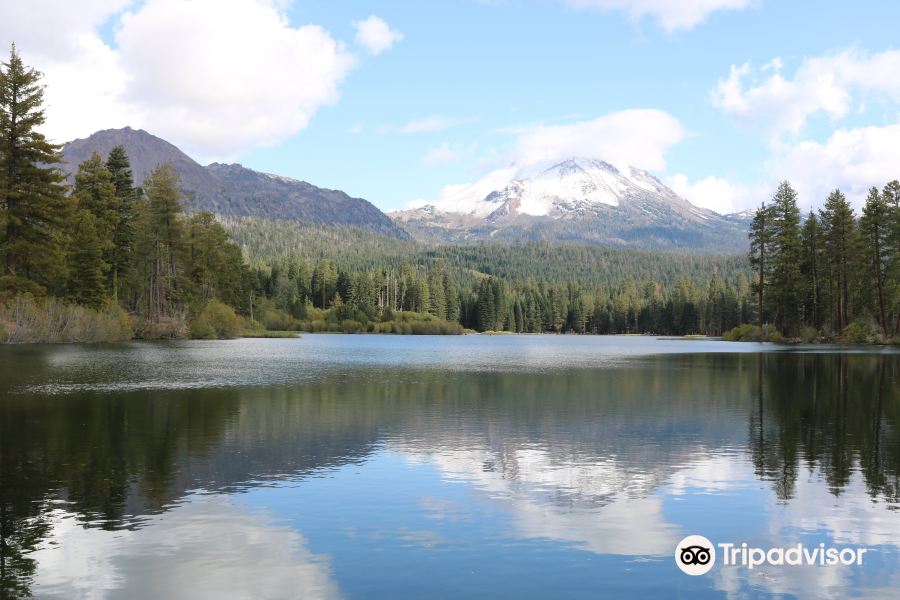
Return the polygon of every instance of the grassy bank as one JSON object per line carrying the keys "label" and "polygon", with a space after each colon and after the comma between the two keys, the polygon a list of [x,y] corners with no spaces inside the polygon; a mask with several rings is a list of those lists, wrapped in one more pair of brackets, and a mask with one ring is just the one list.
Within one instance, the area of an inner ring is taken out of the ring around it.
{"label": "grassy bank", "polygon": [[131,339],[134,334],[133,322],[127,313],[114,303],[110,303],[100,310],[96,310],[64,302],[55,298],[37,299],[27,295],[20,295],[4,301],[0,301],[0,343],[65,343],[88,342],[111,342]]}
{"label": "grassy bank", "polygon": [[805,343],[824,343],[885,345],[900,344],[900,338],[887,336],[872,322],[857,320],[846,327],[839,335],[814,329],[810,327],[802,328],[799,335],[794,337],[786,337],[770,325],[759,326],[750,324],[744,324],[734,328],[723,335],[723,339],[727,341],[748,342]]}
{"label": "grassy bank", "polygon": [[300,337],[300,333],[293,331],[278,331],[256,330],[243,331],[240,337],[247,338],[273,339],[294,338]]}
{"label": "grassy bank", "polygon": [[0,343],[14,344],[35,343],[95,343],[124,341],[134,339],[154,340],[177,339],[229,339],[241,337],[266,338],[291,338],[300,336],[300,332],[321,333],[358,333],[420,335],[455,335],[464,333],[462,326],[427,314],[388,311],[372,321],[362,314],[335,310],[309,310],[306,319],[297,319],[284,312],[268,308],[260,312],[258,321],[237,315],[233,308],[217,300],[210,300],[193,314],[180,314],[162,317],[152,322],[135,315],[130,315],[122,308],[111,301],[101,309],[92,309],[55,298],[35,298],[29,295],[18,295],[0,302]]}

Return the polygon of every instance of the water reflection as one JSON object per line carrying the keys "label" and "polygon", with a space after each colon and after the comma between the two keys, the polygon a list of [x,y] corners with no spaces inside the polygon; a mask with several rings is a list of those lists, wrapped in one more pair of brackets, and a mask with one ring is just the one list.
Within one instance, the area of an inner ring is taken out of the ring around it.
{"label": "water reflection", "polygon": [[[409,357],[437,352],[434,339],[415,341],[391,360],[355,346],[356,336],[322,336],[318,350],[294,357],[290,344],[150,346],[149,358],[115,366],[113,349],[34,349],[2,357],[0,404],[0,584],[5,594],[71,597],[152,595],[285,597],[285,590],[304,590],[307,597],[426,594],[495,584],[498,595],[520,585],[523,596],[545,596],[559,589],[578,595],[618,589],[652,597],[674,588],[693,593],[833,594],[851,589],[871,594],[897,577],[896,556],[900,538],[900,441],[898,437],[900,356],[893,354],[766,353],[727,354],[622,352],[599,368],[525,370],[517,360],[500,369],[507,339],[487,370],[424,366]],[[715,538],[779,545],[808,540],[863,544],[881,549],[867,570],[714,570],[715,577],[686,579],[671,565],[671,550],[683,534],[699,532]],[[214,389],[195,384],[233,365],[235,348],[244,356],[230,385]],[[178,363],[168,386],[122,386],[139,378]],[[457,576],[488,551],[492,577],[461,582]],[[418,561],[429,574],[425,578],[408,567]]]}
{"label": "water reflection", "polygon": [[42,598],[93,598],[116,597],[133,599],[148,598],[291,598],[303,589],[303,596],[315,598],[336,598],[340,596],[326,557],[314,555],[306,549],[306,540],[293,528],[273,522],[263,514],[255,514],[223,495],[189,497],[166,512],[164,518],[159,515],[146,519],[140,529],[115,532],[83,527],[63,511],[53,511],[47,516],[51,524],[50,537],[55,544],[36,551],[31,557],[42,567],[34,585]]}
{"label": "water reflection", "polygon": [[837,355],[818,355],[814,360],[785,360],[781,357],[761,355],[757,365],[756,401],[750,423],[750,440],[757,476],[775,481],[775,488],[780,498],[789,499],[794,496],[797,479],[804,470],[818,469],[823,475],[832,494],[839,495],[847,488],[854,470],[862,471],[868,493],[874,498],[883,497],[894,509],[900,501],[900,441],[897,436],[899,417],[897,360]]}

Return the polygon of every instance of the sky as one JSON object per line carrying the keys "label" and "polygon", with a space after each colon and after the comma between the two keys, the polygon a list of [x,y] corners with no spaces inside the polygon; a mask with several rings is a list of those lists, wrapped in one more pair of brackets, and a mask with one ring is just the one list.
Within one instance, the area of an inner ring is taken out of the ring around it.
{"label": "sky", "polygon": [[45,73],[48,137],[62,143],[107,128],[138,126],[175,144],[202,163],[231,162],[341,190],[388,210],[439,198],[444,186],[472,182],[497,167],[581,156],[647,169],[693,203],[727,214],[753,207],[770,198],[778,182],[788,178],[798,190],[801,208],[820,207],[829,191],[839,186],[859,208],[869,188],[900,177],[900,48],[894,48],[900,3],[879,1],[717,0],[246,0],[35,0],[0,3],[0,46],[15,43],[24,61]]}

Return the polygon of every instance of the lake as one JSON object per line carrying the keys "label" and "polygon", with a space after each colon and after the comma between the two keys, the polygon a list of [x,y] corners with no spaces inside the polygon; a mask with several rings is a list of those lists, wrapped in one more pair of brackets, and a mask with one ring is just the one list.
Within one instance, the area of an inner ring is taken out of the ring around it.
{"label": "lake", "polygon": [[[465,598],[735,597],[895,597],[900,584],[900,353],[885,350],[797,347],[636,337],[520,336],[405,337],[310,334],[298,339],[203,341],[87,346],[0,347],[0,596],[54,598]],[[689,534],[750,547],[832,546],[868,549],[861,566],[717,565],[704,576],[687,576],[675,565],[675,547]]]}

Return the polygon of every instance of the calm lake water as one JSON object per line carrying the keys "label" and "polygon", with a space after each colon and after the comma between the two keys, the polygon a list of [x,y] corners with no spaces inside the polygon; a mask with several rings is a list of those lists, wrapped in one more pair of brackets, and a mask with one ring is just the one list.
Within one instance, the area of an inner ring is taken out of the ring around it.
{"label": "calm lake water", "polygon": [[[42,598],[524,598],[829,596],[897,597],[900,575],[900,354],[875,350],[860,351],[628,337],[522,336],[427,337],[311,335],[298,339],[0,348],[0,596],[32,595]],[[762,547],[820,544],[868,548],[863,565],[733,567],[717,564],[706,576],[686,576],[674,564],[675,545],[688,534]]]}

